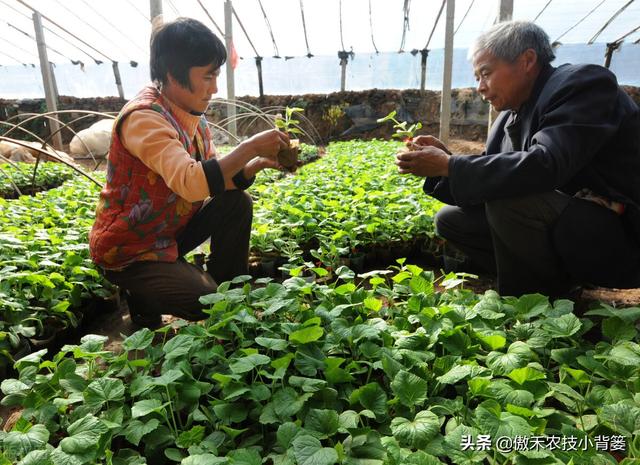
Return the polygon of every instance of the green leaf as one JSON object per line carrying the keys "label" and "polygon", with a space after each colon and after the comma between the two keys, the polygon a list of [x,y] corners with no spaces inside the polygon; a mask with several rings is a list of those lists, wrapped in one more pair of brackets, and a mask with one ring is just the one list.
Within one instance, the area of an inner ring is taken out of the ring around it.
{"label": "green leaf", "polygon": [[533,432],[531,427],[525,419],[507,412],[501,412],[498,404],[494,401],[486,401],[476,408],[475,413],[479,430],[493,438],[523,436],[530,436]]}
{"label": "green leaf", "polygon": [[632,340],[637,336],[638,332],[633,325],[628,323],[622,319],[617,317],[609,318],[603,321],[602,326],[602,331],[603,335],[613,341],[620,340]]}
{"label": "green leaf", "polygon": [[192,336],[182,334],[178,334],[178,335],[172,338],[164,345],[163,350],[166,359],[169,360],[182,357],[188,354],[191,348],[194,344],[194,337]]}
{"label": "green leaf", "polygon": [[289,377],[289,383],[291,386],[301,388],[305,392],[316,392],[324,388],[328,385],[327,381],[319,379],[303,377],[296,376],[294,375]]}
{"label": "green leaf", "polygon": [[254,449],[243,449],[234,450],[228,454],[231,459],[231,465],[262,465],[262,460],[258,452]]}
{"label": "green leaf", "polygon": [[351,404],[359,403],[366,409],[370,410],[376,414],[376,416],[384,416],[387,412],[387,397],[385,391],[376,383],[370,383],[355,390],[351,393],[350,400]]}
{"label": "green leaf", "polygon": [[242,404],[238,403],[221,403],[223,404],[218,404],[213,407],[213,410],[217,418],[221,420],[225,424],[237,423],[241,422],[247,418],[248,412],[246,406]]}
{"label": "green leaf", "polygon": [[302,430],[300,426],[292,422],[285,422],[278,427],[277,434],[277,441],[279,446],[286,450],[290,448],[291,443],[298,433]]}
{"label": "green leaf", "polygon": [[611,350],[610,355],[610,359],[615,362],[627,366],[640,366],[640,345],[629,341],[625,341],[615,345]]}
{"label": "green leaf", "polygon": [[142,437],[149,433],[154,431],[158,428],[159,424],[159,419],[152,419],[145,423],[139,420],[133,420],[127,424],[126,428],[121,433],[128,441],[137,446],[138,446]]}
{"label": "green leaf", "polygon": [[352,283],[347,283],[339,286],[334,289],[335,293],[339,295],[344,295],[353,293],[356,289],[356,285]]}
{"label": "green leaf", "polygon": [[265,355],[259,354],[253,354],[240,358],[229,364],[229,368],[232,372],[236,374],[245,373],[250,371],[262,365],[268,364],[271,360],[271,358]]}
{"label": "green leaf", "polygon": [[122,347],[127,351],[142,350],[146,349],[152,342],[154,337],[154,333],[147,328],[143,328],[124,339],[122,343]]}
{"label": "green leaf", "polygon": [[230,461],[225,457],[218,457],[212,454],[205,453],[207,454],[195,454],[185,458],[181,460],[181,465],[215,465],[226,464]]}
{"label": "green leaf", "polygon": [[49,437],[49,432],[45,426],[40,424],[29,427],[26,432],[18,431],[9,432],[1,443],[6,453],[16,456],[23,456],[31,452],[42,448],[48,443]]}
{"label": "green leaf", "polygon": [[438,417],[431,411],[424,410],[417,413],[413,421],[400,417],[393,418],[390,425],[393,436],[397,438],[401,443],[417,449],[424,448],[428,442],[436,436],[440,428],[440,423]]}
{"label": "green leaf", "polygon": [[534,356],[533,352],[527,344],[521,341],[516,341],[510,345],[506,353],[504,353],[493,351],[488,354],[486,359],[487,367],[491,369],[495,374],[504,375],[514,370],[515,369],[524,367]]}
{"label": "green leaf", "polygon": [[338,414],[335,411],[326,409],[311,409],[305,418],[304,425],[306,429],[321,433],[327,437],[334,435],[338,430],[340,422]]}
{"label": "green leaf", "polygon": [[49,450],[35,450],[28,453],[17,465],[55,465],[52,461],[50,456],[51,454]]}
{"label": "green leaf", "polygon": [[142,417],[151,413],[159,411],[163,408],[161,401],[157,399],[146,399],[144,400],[138,401],[132,406],[131,413],[131,417],[135,419],[136,418]]}
{"label": "green leaf", "polygon": [[391,384],[391,388],[402,404],[408,407],[412,407],[422,405],[427,398],[427,381],[409,372],[403,370],[396,375]]}
{"label": "green leaf", "polygon": [[338,454],[334,448],[323,447],[318,439],[309,435],[302,435],[293,440],[292,444],[294,456],[298,465],[332,465],[338,462]]}
{"label": "green leaf", "polygon": [[553,338],[569,337],[578,332],[581,327],[581,322],[574,314],[566,314],[559,317],[546,319],[542,324],[542,328]]}
{"label": "green leaf", "polygon": [[316,341],[322,337],[324,333],[323,327],[313,325],[293,332],[289,336],[290,341],[301,344],[305,344],[311,342]]}
{"label": "green leaf", "polygon": [[506,344],[506,339],[503,335],[495,334],[491,335],[475,334],[481,342],[491,350],[495,350],[503,348]]}
{"label": "green leaf", "polygon": [[181,432],[176,440],[176,444],[178,447],[187,449],[192,446],[200,444],[204,438],[205,432],[205,427],[201,425],[195,425],[190,430]]}
{"label": "green leaf", "polygon": [[510,372],[507,376],[517,383],[521,385],[528,381],[533,381],[537,380],[546,379],[546,375],[539,371],[530,367],[524,367],[522,368],[518,368]]}
{"label": "green leaf", "polygon": [[60,447],[63,452],[70,454],[80,454],[91,449],[97,449],[98,443],[102,434],[107,433],[110,429],[101,421],[92,415],[87,415],[69,426],[67,430],[70,436],[60,441]]}
{"label": "green leaf", "polygon": [[287,341],[283,339],[270,338],[264,337],[256,337],[255,342],[259,345],[264,347],[270,350],[281,351],[285,350],[289,345]]}
{"label": "green leaf", "polygon": [[436,380],[442,384],[455,384],[467,377],[471,375],[472,371],[472,365],[464,365],[456,364],[446,373],[438,377]]}
{"label": "green leaf", "polygon": [[640,408],[629,401],[621,401],[611,405],[605,405],[598,413],[598,419],[613,431],[624,436],[630,437],[634,437],[640,429]]}
{"label": "green leaf", "polygon": [[364,299],[364,307],[374,312],[379,312],[382,307],[382,301],[374,297],[368,297]]}
{"label": "green leaf", "polygon": [[273,396],[272,401],[270,404],[273,405],[274,410],[277,415],[282,418],[286,418],[290,417],[298,412],[312,395],[313,394],[307,393],[300,396],[293,388],[287,387],[277,391]]}
{"label": "green leaf", "polygon": [[100,408],[104,404],[111,401],[121,401],[124,399],[125,389],[123,382],[119,379],[110,378],[104,377],[106,378],[99,378],[91,382],[84,393],[84,398],[87,405],[91,408]]}

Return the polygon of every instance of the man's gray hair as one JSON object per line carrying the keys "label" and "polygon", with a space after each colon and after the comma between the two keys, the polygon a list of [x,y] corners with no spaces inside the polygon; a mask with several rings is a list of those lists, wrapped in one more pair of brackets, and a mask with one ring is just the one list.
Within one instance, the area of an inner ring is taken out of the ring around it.
{"label": "man's gray hair", "polygon": [[538,60],[541,66],[547,65],[556,58],[548,36],[544,30],[533,22],[525,21],[509,21],[496,24],[489,30],[481,34],[474,42],[469,52],[470,59],[480,51],[488,51],[496,57],[509,62],[514,62],[518,56],[528,49],[532,49],[536,52]]}

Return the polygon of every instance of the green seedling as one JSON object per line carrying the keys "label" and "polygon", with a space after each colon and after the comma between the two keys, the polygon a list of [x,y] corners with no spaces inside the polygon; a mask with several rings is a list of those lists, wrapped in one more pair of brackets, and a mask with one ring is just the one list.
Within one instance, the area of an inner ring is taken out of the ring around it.
{"label": "green seedling", "polygon": [[304,112],[303,108],[295,107],[285,107],[285,116],[277,115],[275,121],[275,126],[282,131],[291,134],[300,134],[303,132],[297,127],[300,121],[294,118],[294,113]]}
{"label": "green seedling", "polygon": [[388,121],[394,122],[394,129],[396,129],[395,133],[392,137],[398,138],[404,141],[411,141],[415,135],[418,130],[422,128],[421,122],[417,122],[407,127],[408,122],[404,121],[400,122],[395,117],[397,113],[395,110],[384,117],[377,120],[378,123],[382,123]]}

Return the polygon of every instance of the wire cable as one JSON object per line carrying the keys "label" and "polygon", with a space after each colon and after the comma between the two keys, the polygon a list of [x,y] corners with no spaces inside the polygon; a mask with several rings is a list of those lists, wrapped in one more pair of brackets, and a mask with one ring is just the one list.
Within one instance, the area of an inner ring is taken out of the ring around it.
{"label": "wire cable", "polygon": [[407,30],[409,29],[409,18],[410,6],[411,0],[404,0],[403,9],[403,29],[401,41],[400,48],[398,53],[403,53],[405,44]]}
{"label": "wire cable", "polygon": [[428,47],[435,31],[447,0],[443,0],[432,30],[426,44],[424,48],[425,50],[429,48]]}
{"label": "wire cable", "polygon": [[[135,47],[141,52],[143,56],[147,56],[149,54],[144,50],[126,34],[101,13],[90,5],[86,0],[81,0],[84,4],[98,16],[114,30],[122,36],[131,44]],[[58,3],[62,3],[59,0]]]}
{"label": "wire cable", "polygon": [[224,38],[225,34],[215,21],[209,12],[200,0],[196,0],[201,8],[205,13],[216,29],[222,38]]}
{"label": "wire cable", "polygon": [[[57,37],[69,45],[73,47],[82,53],[86,55],[97,64],[101,64],[103,61],[98,60],[90,54],[58,33],[47,26],[43,24],[43,29],[44,29]],[[5,0],[0,0],[0,2],[7,6],[31,22],[32,22],[32,18],[26,14],[16,9],[12,6],[8,4]],[[85,64],[80,60],[75,60],[71,59],[72,64],[80,64],[82,68]]]}
{"label": "wire cable", "polygon": [[622,42],[623,40],[637,31],[640,30],[640,26],[637,26],[637,27],[625,34],[613,42],[615,43]]}
{"label": "wire cable", "polygon": [[144,19],[150,23],[151,23],[151,19],[146,15],[136,6],[135,2],[131,0],[127,0],[127,1],[132,8],[141,15]]}
{"label": "wire cable", "polygon": [[553,0],[548,0],[548,1],[542,9],[536,16],[533,20],[533,22],[536,22],[538,19],[547,8]]}
{"label": "wire cable", "polygon": [[85,45],[99,54],[109,61],[114,62],[114,61],[106,55],[77,36],[69,31],[65,28],[61,26],[57,23],[29,5],[23,0],[15,0],[17,1],[34,12],[38,13],[46,20]]}
{"label": "wire cable", "polygon": [[18,50],[24,53],[32,58],[35,57],[33,51],[26,50],[26,49],[13,43],[5,38],[1,36],[0,35],[0,40],[8,44]]}
{"label": "wire cable", "polygon": [[[3,51],[0,51],[0,55],[2,55],[9,58],[26,67],[27,65],[27,64],[18,59],[11,55]],[[35,67],[35,66],[32,62],[30,66]]]}
{"label": "wire cable", "polygon": [[263,6],[261,0],[258,0],[258,3],[262,12],[264,19],[271,37],[274,48],[275,53],[274,58],[280,58],[280,56],[276,42],[273,33],[271,26]]}
{"label": "wire cable", "polygon": [[343,31],[342,10],[342,0],[339,0],[339,28],[342,51],[346,51],[345,50],[343,39]]}
{"label": "wire cable", "polygon": [[472,8],[475,1],[476,0],[472,0],[469,6],[460,22],[456,28],[454,32],[454,36],[456,34],[461,26],[464,22],[471,9]]}
{"label": "wire cable", "polygon": [[[80,16],[70,9],[60,1],[58,0],[58,4],[65,10],[70,14],[82,22],[85,21]],[[95,29],[97,34],[103,38],[108,43],[113,43],[113,41],[99,30],[100,29]],[[100,16],[94,9],[83,0],[82,0],[88,8],[92,10],[97,16]],[[132,66],[137,66],[137,62],[131,59],[130,58],[130,62]],[[128,56],[128,54],[124,52],[121,47],[118,47],[123,56]]]}
{"label": "wire cable", "polygon": [[178,16],[179,18],[180,14],[178,10],[175,6],[171,0],[168,0],[168,3],[170,7],[173,11],[177,18]]}
{"label": "wire cable", "polygon": [[256,57],[260,56],[252,42],[245,28],[233,6],[232,7],[232,12],[238,22],[248,41],[254,52]]}
{"label": "wire cable", "polygon": [[369,14],[370,32],[372,44],[374,48],[376,54],[380,54],[375,43],[374,36],[373,28],[372,15],[372,9],[371,0],[369,0]]}
{"label": "wire cable", "polygon": [[[68,60],[74,64],[79,64],[84,65],[80,60],[74,60],[58,51],[50,46],[46,45],[47,49]],[[5,21],[6,24],[17,31],[31,39],[37,44],[37,39],[33,36],[25,31],[10,23]],[[26,51],[15,45],[13,46],[24,51]],[[2,39],[6,42],[11,43],[5,39]],[[29,53],[31,52],[26,52]]]}
{"label": "wire cable", "polygon": [[558,37],[553,43],[559,43],[560,39],[580,24],[585,20],[599,8],[606,0],[601,0],[599,4],[597,5],[582,18],[577,22]]}
{"label": "wire cable", "polygon": [[630,0],[614,14],[592,38],[587,42],[589,45],[593,43],[600,34],[610,25],[613,20],[629,6],[634,2],[634,0]]}
{"label": "wire cable", "polygon": [[305,18],[303,4],[303,0],[299,0],[300,5],[300,9],[301,15],[304,34],[305,41],[307,52],[307,57],[310,58],[313,56],[310,51],[310,50],[307,33]]}

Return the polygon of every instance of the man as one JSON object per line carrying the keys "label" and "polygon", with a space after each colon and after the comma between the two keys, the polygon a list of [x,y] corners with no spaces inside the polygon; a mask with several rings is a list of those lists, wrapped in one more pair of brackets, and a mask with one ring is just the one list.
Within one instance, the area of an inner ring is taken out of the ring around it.
{"label": "man", "polygon": [[399,171],[425,177],[424,192],[448,204],[436,215],[437,233],[465,254],[473,264],[497,275],[499,292],[506,295],[540,292],[554,297],[564,295],[577,284],[587,283],[612,287],[635,287],[640,285],[640,113],[636,104],[619,88],[615,76],[605,68],[594,65],[563,65],[555,69],[550,64],[555,57],[546,33],[534,23],[515,21],[498,24],[477,39],[471,53],[479,93],[500,113],[492,128],[483,155],[453,156],[440,141],[430,136],[421,136],[414,141],[411,152],[396,155]]}
{"label": "man", "polygon": [[[132,320],[139,325],[156,326],[161,323],[160,314],[171,314],[193,320],[205,318],[198,297],[214,292],[218,283],[247,273],[249,245],[252,217],[252,201],[243,190],[251,185],[256,174],[264,168],[278,168],[276,157],[279,150],[288,146],[288,135],[276,130],[262,132],[241,143],[234,151],[222,158],[217,158],[204,114],[211,96],[217,92],[217,78],[227,55],[222,42],[205,26],[197,20],[182,18],[163,25],[152,33],[150,67],[153,85],[145,88],[123,108],[115,122],[108,159],[107,182],[100,196],[95,223],[89,236],[92,259],[104,272],[107,279],[125,290]],[[207,262],[207,272],[185,261],[184,255],[210,238],[212,252]]]}

